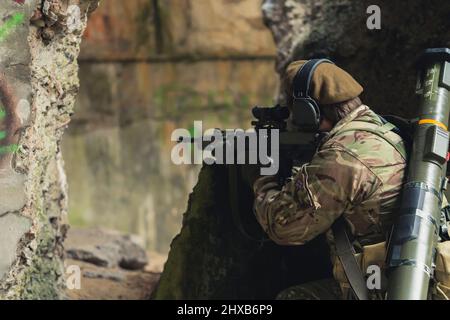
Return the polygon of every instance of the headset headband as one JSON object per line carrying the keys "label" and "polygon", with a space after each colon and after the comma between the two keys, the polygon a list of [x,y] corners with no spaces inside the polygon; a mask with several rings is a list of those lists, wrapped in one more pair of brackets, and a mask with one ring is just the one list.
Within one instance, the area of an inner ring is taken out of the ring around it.
{"label": "headset headband", "polygon": [[310,98],[309,94],[312,78],[315,70],[320,64],[324,63],[328,63],[335,64],[331,60],[325,59],[311,59],[301,67],[294,78],[293,85],[293,95],[294,99],[301,99]]}

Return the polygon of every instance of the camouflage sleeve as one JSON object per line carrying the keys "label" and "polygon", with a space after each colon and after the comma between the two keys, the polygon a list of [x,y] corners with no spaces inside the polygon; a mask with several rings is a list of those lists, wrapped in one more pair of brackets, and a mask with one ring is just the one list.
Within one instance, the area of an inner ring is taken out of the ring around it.
{"label": "camouflage sleeve", "polygon": [[380,183],[375,174],[351,153],[345,149],[333,147],[319,151],[314,157],[311,163],[300,168],[294,168],[293,176],[282,188],[278,187],[275,177],[269,176],[258,179],[254,184],[255,200],[254,208],[257,219],[271,239],[282,245],[302,245],[328,230],[336,219],[347,210],[361,202],[375,192]]}

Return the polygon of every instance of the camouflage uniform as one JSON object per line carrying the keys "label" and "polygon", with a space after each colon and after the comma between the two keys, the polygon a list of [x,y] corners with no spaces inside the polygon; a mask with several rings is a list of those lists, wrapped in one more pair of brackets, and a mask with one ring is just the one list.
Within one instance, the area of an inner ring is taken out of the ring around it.
{"label": "camouflage uniform", "polygon": [[[255,200],[255,212],[257,219],[272,240],[281,245],[301,245],[311,240],[320,234],[327,232],[332,254],[332,261],[335,261],[334,246],[330,229],[332,225],[341,215],[345,217],[355,238],[355,244],[366,245],[384,241],[392,225],[391,215],[399,205],[399,195],[403,181],[406,162],[400,151],[405,148],[402,139],[385,125],[380,118],[366,106],[363,105],[354,110],[338,123],[320,145],[317,152],[310,163],[293,169],[293,175],[281,189],[278,185],[275,176],[260,177],[254,184]],[[378,135],[361,129],[363,127],[374,129],[389,138],[390,143]]]}

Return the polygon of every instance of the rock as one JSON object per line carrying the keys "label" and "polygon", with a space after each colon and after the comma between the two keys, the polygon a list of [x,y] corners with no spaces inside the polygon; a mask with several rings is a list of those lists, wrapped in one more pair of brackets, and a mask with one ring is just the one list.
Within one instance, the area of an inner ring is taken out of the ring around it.
{"label": "rock", "polygon": [[[324,238],[320,236],[304,246],[279,246],[270,241],[263,242],[250,240],[242,234],[232,216],[231,212],[228,173],[225,166],[203,166],[197,183],[190,197],[187,210],[184,216],[183,227],[171,244],[171,249],[157,288],[152,297],[157,300],[185,299],[189,300],[244,299],[273,299],[284,289],[304,282],[331,277],[331,269],[328,249]],[[257,239],[262,239],[262,231],[252,213],[253,198],[252,191],[239,177],[233,185],[239,192],[238,209],[242,217],[242,227]]]}
{"label": "rock", "polygon": [[114,231],[103,229],[70,229],[65,244],[67,257],[74,260],[78,260],[88,262],[98,266],[111,268],[118,267],[128,270],[141,270],[147,265],[148,261],[147,255],[144,249],[134,242],[130,236],[121,234]]}
{"label": "rock", "polygon": [[146,266],[148,262],[148,258],[146,253],[141,247],[131,240],[131,236],[124,236],[121,244],[121,248],[120,252],[121,254],[121,258],[119,262],[119,266],[124,269],[131,270],[141,270]]}
{"label": "rock", "polygon": [[[123,270],[119,268],[104,268],[85,262],[65,259],[65,267],[74,266],[78,266],[81,272],[81,279],[79,283],[79,288],[66,288],[65,294],[64,298],[72,300],[148,300],[156,285],[161,274],[156,273],[152,273],[145,271],[135,271]],[[66,273],[66,281],[71,275],[71,273]]]}
{"label": "rock", "polygon": [[19,241],[21,238],[31,226],[30,220],[25,217],[13,214],[8,214],[6,215],[0,215],[0,279],[2,279],[9,269],[12,261],[16,260],[16,252],[18,247]]}
{"label": "rock", "polygon": [[417,97],[414,93],[416,82],[415,62],[425,49],[431,47],[450,47],[450,18],[450,2],[411,0],[406,6],[396,1],[386,0],[376,1],[381,10],[381,30],[371,30],[367,29],[367,20],[370,15],[366,13],[368,6],[375,4],[370,0],[357,1],[347,0],[336,1],[320,0],[311,1],[303,0],[264,0],[263,5],[265,20],[272,32],[278,49],[277,68],[280,74],[289,61],[300,59],[308,59],[312,57],[329,57],[355,77],[364,86],[363,101],[379,113],[394,114],[405,117],[416,117]]}
{"label": "rock", "polygon": [[87,271],[83,272],[83,276],[87,278],[96,279],[103,279],[115,281],[122,281],[126,279],[126,275],[122,272],[118,271],[115,272],[111,271],[105,271],[101,270],[103,271]]}

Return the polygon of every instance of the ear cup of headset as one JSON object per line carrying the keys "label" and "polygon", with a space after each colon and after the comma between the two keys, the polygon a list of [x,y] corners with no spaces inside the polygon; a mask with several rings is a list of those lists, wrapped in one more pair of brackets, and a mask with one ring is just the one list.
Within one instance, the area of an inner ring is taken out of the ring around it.
{"label": "ear cup of headset", "polygon": [[310,91],[313,74],[318,66],[323,63],[329,63],[334,64],[333,62],[327,59],[313,59],[310,60],[302,66],[293,79],[293,105],[291,117],[294,125],[308,131],[316,131],[319,129],[321,118],[319,107],[317,103],[310,95]]}
{"label": "ear cup of headset", "polygon": [[295,99],[292,112],[292,118],[295,125],[302,128],[303,130],[307,130],[316,131],[319,129],[320,119],[320,110],[317,104],[313,99],[309,98],[303,98],[301,99]]}

